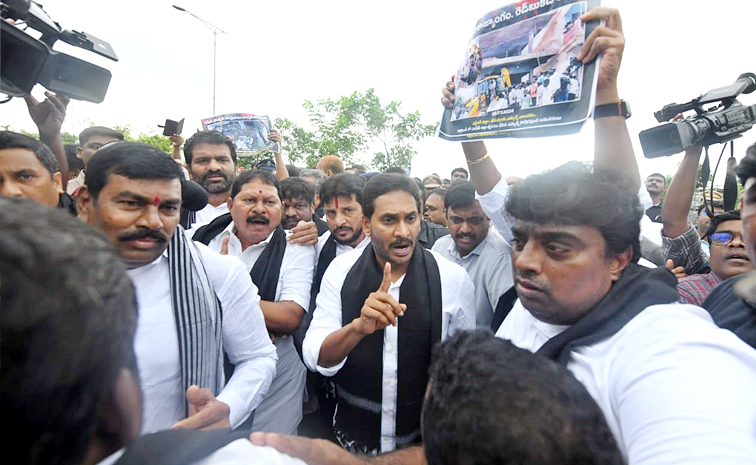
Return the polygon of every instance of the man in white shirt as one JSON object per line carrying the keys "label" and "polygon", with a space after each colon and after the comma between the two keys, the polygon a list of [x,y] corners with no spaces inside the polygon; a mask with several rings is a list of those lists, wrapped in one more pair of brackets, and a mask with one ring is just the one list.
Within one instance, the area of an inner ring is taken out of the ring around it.
{"label": "man in white shirt", "polygon": [[205,224],[222,215],[228,213],[227,199],[229,198],[231,187],[236,178],[237,158],[235,145],[233,141],[218,131],[202,131],[194,134],[184,144],[184,154],[192,179],[203,187],[208,192],[208,203],[204,208],[194,213],[194,221],[190,222],[188,228],[193,224]]}
{"label": "man in white shirt", "polygon": [[[593,169],[570,163],[544,175],[532,177],[509,190],[482,143],[462,144],[482,207],[505,238],[511,237],[518,299],[496,335],[561,362],[582,382],[601,408],[628,464],[695,463],[750,463],[756,451],[756,403],[748,393],[756,389],[756,354],[730,333],[714,327],[710,316],[698,307],[676,304],[675,280],[664,269],[644,270],[633,264],[639,254],[639,222],[643,214],[638,201],[640,178],[624,116],[620,113],[595,120],[596,139]],[[586,63],[599,53],[603,55],[595,103],[619,108],[616,81],[624,43],[618,11],[601,7],[583,15],[583,20],[606,18],[606,28],[597,28],[588,38],[578,59]]]}
{"label": "man in white shirt", "polygon": [[372,241],[364,249],[347,252],[333,260],[324,275],[313,318],[303,344],[303,357],[308,367],[326,376],[336,376],[338,403],[333,429],[341,445],[349,450],[367,453],[386,452],[416,443],[420,440],[420,409],[426,385],[431,346],[456,331],[475,328],[474,287],[465,270],[416,244],[420,229],[420,197],[415,183],[406,176],[392,173],[376,175],[366,184],[362,198],[363,228]]}
{"label": "man in white shirt", "polygon": [[0,229],[0,266],[3,308],[2,320],[1,423],[6,426],[0,439],[0,449],[19,462],[32,465],[55,463],[113,465],[129,465],[170,462],[175,465],[245,464],[250,465],[305,465],[302,461],[289,457],[270,448],[251,445],[248,431],[213,430],[207,431],[175,429],[139,437],[143,406],[133,342],[138,330],[137,295],[122,263],[109,240],[94,228],[61,212],[51,211],[26,199],[0,199],[0,223],[7,227]]}
{"label": "man in white shirt", "polygon": [[313,246],[300,246],[289,243],[281,223],[283,214],[280,184],[275,174],[266,170],[253,170],[241,173],[234,183],[228,201],[229,213],[196,230],[193,240],[205,243],[213,250],[237,257],[242,261],[258,289],[261,300],[260,304],[268,331],[275,341],[278,357],[276,376],[267,395],[256,411],[252,428],[256,430],[294,434],[302,417],[302,404],[306,371],[296,352],[291,336],[300,325],[303,316],[309,307],[315,251]]}
{"label": "man in white shirt", "polygon": [[[275,350],[267,335],[257,293],[242,264],[234,258],[222,256],[188,240],[179,224],[179,210],[182,200],[181,169],[171,158],[157,149],[140,143],[118,142],[103,148],[89,160],[85,185],[79,199],[81,206],[79,217],[103,230],[117,250],[135,286],[140,309],[135,344],[145,405],[145,417],[142,429],[145,433],[171,428],[237,427],[247,419],[266,393],[275,373]],[[237,369],[224,386],[223,351]]]}
{"label": "man in white shirt", "polygon": [[464,268],[470,276],[475,286],[476,323],[478,327],[490,328],[499,298],[513,286],[511,263],[511,248],[499,234],[490,230],[490,221],[475,198],[475,189],[469,181],[458,181],[449,188],[444,199],[445,213],[450,234],[439,239],[431,249]]}

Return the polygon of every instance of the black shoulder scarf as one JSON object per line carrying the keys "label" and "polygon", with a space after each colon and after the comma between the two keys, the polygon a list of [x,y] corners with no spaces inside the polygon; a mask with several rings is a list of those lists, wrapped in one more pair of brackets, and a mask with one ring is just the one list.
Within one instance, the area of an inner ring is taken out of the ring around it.
{"label": "black shoulder scarf", "polygon": [[[398,353],[396,431],[396,447],[400,448],[420,441],[420,413],[428,378],[432,344],[441,340],[442,304],[441,281],[438,265],[432,254],[417,244],[400,290],[400,302],[408,305],[405,315],[399,319],[398,332]],[[368,335],[351,351],[344,366],[335,377],[338,387],[338,408],[335,420],[335,428],[343,438],[369,449],[380,450],[380,436],[384,330]],[[383,277],[383,271],[376,260],[373,244],[368,244],[363,253],[346,276],[341,292],[342,308],[342,324],[346,325],[361,315],[361,309],[368,295],[378,289]]]}
{"label": "black shoulder scarf", "polygon": [[[275,301],[276,294],[280,271],[286,246],[285,233],[280,223],[273,234],[269,243],[252,268],[250,274],[253,282],[257,287],[261,299],[267,301]],[[218,217],[208,224],[198,229],[193,237],[194,240],[207,245],[232,222],[231,214],[227,213]]]}
{"label": "black shoulder scarf", "polygon": [[177,430],[162,431],[152,434],[140,436],[130,443],[124,454],[114,465],[139,465],[150,464],[173,465],[189,465],[209,456],[232,442],[249,436],[249,431],[234,431],[226,429],[209,431],[189,430]]}
{"label": "black shoulder scarf", "polygon": [[631,264],[623,271],[619,280],[615,282],[607,295],[595,306],[593,310],[579,321],[545,343],[537,352],[564,365],[568,363],[571,351],[579,347],[593,344],[608,339],[619,331],[631,320],[650,305],[674,303],[678,300],[675,276],[665,267],[651,269],[635,264]]}

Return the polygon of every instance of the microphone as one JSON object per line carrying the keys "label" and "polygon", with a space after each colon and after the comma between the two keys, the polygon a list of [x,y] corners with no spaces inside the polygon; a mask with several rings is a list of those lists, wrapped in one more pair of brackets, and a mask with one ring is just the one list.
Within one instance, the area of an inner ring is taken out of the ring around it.
{"label": "microphone", "polygon": [[199,211],[207,205],[208,201],[208,195],[204,188],[196,182],[186,180],[182,180],[182,207],[187,210],[194,212]]}

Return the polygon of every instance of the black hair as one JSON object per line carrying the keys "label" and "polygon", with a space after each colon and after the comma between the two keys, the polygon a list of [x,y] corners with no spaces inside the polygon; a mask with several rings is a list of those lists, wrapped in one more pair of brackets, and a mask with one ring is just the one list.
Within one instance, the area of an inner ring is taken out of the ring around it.
{"label": "black hair", "polygon": [[440,187],[435,189],[430,193],[428,195],[429,198],[432,195],[436,195],[440,197],[441,199],[445,201],[446,196],[448,192],[447,188]]}
{"label": "black hair", "polygon": [[63,146],[65,151],[69,172],[77,172],[85,168],[84,164],[82,159],[78,158],[77,151],[78,145],[74,144],[67,144]]}
{"label": "black hair", "polygon": [[506,464],[529,465],[560,465],[567,464],[596,465],[621,465],[623,459],[603,414],[583,385],[564,367],[546,358],[516,347],[511,342],[496,338],[488,329],[470,332],[460,331],[435,348],[430,370],[430,378],[421,418],[425,454],[429,465],[493,465]]}
{"label": "black hair", "polygon": [[697,215],[699,215],[702,213],[708,204],[709,208],[724,208],[724,203],[721,201],[716,201],[712,202],[706,201],[706,203],[701,203],[697,209]]}
{"label": "black hair", "polygon": [[444,197],[444,205],[446,209],[451,208],[462,208],[472,206],[475,202],[475,190],[471,182],[467,181],[457,181],[450,186],[446,191],[446,195]]}
{"label": "black hair", "polygon": [[383,172],[385,173],[393,173],[405,175],[406,174],[404,170],[400,167],[390,167]]}
{"label": "black hair", "polygon": [[739,164],[736,169],[736,173],[742,186],[744,186],[749,178],[756,177],[756,144],[752,144],[746,151],[746,155]]}
{"label": "black hair", "polygon": [[740,221],[741,219],[740,210],[732,210],[726,212],[715,215],[711,218],[711,222],[709,227],[707,231],[704,236],[711,245],[711,235],[715,233],[719,225],[727,221]]}
{"label": "black hair", "polygon": [[381,173],[371,178],[366,184],[363,193],[362,205],[363,213],[366,218],[371,218],[375,208],[375,202],[378,197],[387,193],[397,191],[403,191],[409,193],[415,200],[418,213],[422,215],[420,195],[417,186],[412,179],[405,175],[401,175],[396,173]]}
{"label": "black hair", "polygon": [[259,170],[250,170],[242,172],[236,179],[232,187],[230,197],[233,199],[242,190],[243,186],[256,180],[258,180],[265,184],[275,187],[279,196],[279,200],[283,201],[283,197],[280,184],[276,175],[272,171],[257,169]]}
{"label": "black hair", "polygon": [[41,163],[50,174],[51,178],[54,173],[59,171],[58,161],[56,157],[48,146],[41,142],[29,136],[22,134],[9,131],[0,131],[0,150],[16,148],[21,149],[25,149],[33,152]]}
{"label": "black hair", "polygon": [[353,194],[357,202],[361,204],[363,197],[363,192],[366,182],[364,178],[358,175],[345,173],[330,177],[323,185],[320,191],[320,198],[321,204],[325,204],[338,197],[342,197],[351,198]]}
{"label": "black hair", "polygon": [[666,176],[660,173],[656,172],[655,173],[651,173],[651,174],[647,176],[646,181],[650,178],[653,177],[658,177],[662,179],[664,183],[665,187],[667,183],[667,179]]}
{"label": "black hair", "polygon": [[455,172],[462,172],[464,173],[466,178],[469,178],[469,173],[466,169],[462,167],[459,167],[452,170],[451,175],[453,177]]}
{"label": "black hair", "polygon": [[295,199],[304,201],[311,205],[314,203],[315,190],[313,186],[303,179],[290,177],[280,181],[281,200],[286,199]]}
{"label": "black hair", "polygon": [[93,155],[87,166],[85,178],[85,184],[92,197],[96,199],[101,191],[106,185],[111,174],[123,176],[132,179],[176,179],[183,181],[184,177],[180,167],[168,154],[152,146],[137,142],[116,142],[104,146]]}
{"label": "black hair", "polygon": [[606,243],[607,257],[625,252],[630,247],[633,252],[632,262],[637,262],[641,255],[640,248],[640,219],[644,213],[639,203],[637,194],[621,187],[628,184],[627,176],[617,171],[603,170],[599,173],[594,173],[591,163],[569,162],[552,170],[539,174],[529,176],[512,187],[505,208],[514,218],[539,224],[550,224],[584,226],[594,226],[599,230]]}
{"label": "black hair", "polygon": [[412,178],[413,183],[414,182],[418,189],[420,197],[423,203],[427,200],[428,195],[428,191],[421,180],[417,178]]}
{"label": "black hair", "polygon": [[288,164],[286,165],[287,171],[290,177],[299,177],[301,170],[301,169],[292,164]]}
{"label": "black hair", "polygon": [[[0,376],[0,421],[5,426],[0,441],[0,449],[20,463],[37,465],[82,463],[93,436],[103,404],[111,395],[120,370],[126,367],[136,372],[136,361],[132,345],[137,321],[136,298],[134,288],[119,257],[106,237],[100,232],[63,211],[50,209],[27,199],[0,198],[0,292],[2,307],[0,350],[2,357]],[[115,448],[123,447],[122,438],[107,437]]]}
{"label": "black hair", "polygon": [[192,165],[193,151],[197,144],[226,145],[229,149],[234,165],[236,165],[237,161],[236,147],[232,140],[220,132],[216,131],[200,131],[191,136],[184,144],[184,154],[187,165]]}
{"label": "black hair", "polygon": [[354,164],[348,169],[355,171],[356,173],[354,174],[361,174],[366,172],[366,168],[362,165],[358,164]]}
{"label": "black hair", "polygon": [[79,145],[84,146],[89,139],[94,136],[101,136],[114,138],[120,141],[124,141],[124,134],[118,131],[114,130],[110,128],[99,126],[93,126],[83,130],[79,135]]}

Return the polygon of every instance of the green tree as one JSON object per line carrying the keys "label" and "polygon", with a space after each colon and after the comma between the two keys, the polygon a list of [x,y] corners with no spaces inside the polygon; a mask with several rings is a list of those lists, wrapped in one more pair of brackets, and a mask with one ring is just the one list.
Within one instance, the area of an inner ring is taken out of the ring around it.
{"label": "green tree", "polygon": [[[348,165],[354,163],[359,155],[371,155],[372,165],[380,171],[392,166],[410,168],[413,156],[418,152],[412,147],[412,143],[433,134],[436,129],[436,124],[423,124],[419,112],[403,114],[400,108],[402,103],[393,101],[384,106],[372,88],[364,93],[355,92],[348,96],[343,96],[336,100],[322,99],[313,102],[306,100],[303,105],[308,114],[313,131],[308,130],[287,119],[276,119],[275,123],[282,135],[284,142],[283,152],[293,162],[305,159],[307,166],[315,166],[320,157],[327,155],[337,155]],[[366,152],[377,146],[379,150],[370,154]]]}

